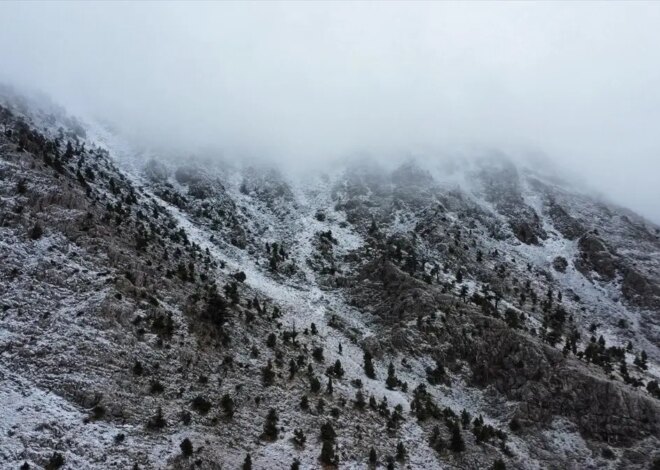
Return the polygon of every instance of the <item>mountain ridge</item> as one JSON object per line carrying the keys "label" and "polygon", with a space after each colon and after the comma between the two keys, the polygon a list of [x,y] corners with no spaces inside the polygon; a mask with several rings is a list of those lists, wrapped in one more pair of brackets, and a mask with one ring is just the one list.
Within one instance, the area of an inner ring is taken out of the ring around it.
{"label": "mountain ridge", "polygon": [[[297,180],[274,169],[140,156],[116,136],[55,114],[49,117],[7,98],[2,108],[1,173],[2,336],[0,340],[3,405],[2,435],[7,439],[0,456],[8,466],[57,464],[56,453],[72,468],[138,467],[143,468],[238,468],[249,452],[255,468],[287,468],[298,458],[304,469],[332,465],[335,455],[341,468],[365,468],[372,447],[380,464],[406,468],[470,468],[504,464],[508,468],[648,468],[656,458],[659,402],[651,383],[658,380],[660,245],[657,226],[628,212],[545,182],[506,161],[477,164],[475,172],[452,174],[448,180],[469,181],[470,188],[439,183],[436,170],[411,161],[391,171],[352,164],[334,173]],[[373,358],[375,380],[365,375],[365,352]],[[193,444],[192,456],[178,446],[187,437]],[[276,426],[263,427],[272,409],[276,410]],[[308,437],[304,446],[294,439],[297,428]],[[306,395],[310,410],[300,404]]]}

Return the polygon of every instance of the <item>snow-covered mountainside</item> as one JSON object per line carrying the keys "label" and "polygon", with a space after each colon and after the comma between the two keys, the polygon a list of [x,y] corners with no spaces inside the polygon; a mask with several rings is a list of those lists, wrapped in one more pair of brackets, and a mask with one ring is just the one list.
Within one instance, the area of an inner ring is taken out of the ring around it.
{"label": "snow-covered mountainside", "polygon": [[660,456],[660,228],[631,212],[604,202],[553,177],[515,164],[503,157],[404,164],[391,172],[374,163],[355,163],[330,173],[299,176],[212,159],[145,157],[112,134],[26,100],[4,96],[0,110],[0,468],[201,468],[205,469],[358,468],[659,468]]}

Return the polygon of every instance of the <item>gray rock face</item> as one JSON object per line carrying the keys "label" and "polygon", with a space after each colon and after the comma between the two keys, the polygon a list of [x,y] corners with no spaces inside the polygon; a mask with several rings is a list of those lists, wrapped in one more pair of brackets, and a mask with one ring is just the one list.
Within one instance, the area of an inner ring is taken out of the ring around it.
{"label": "gray rock face", "polygon": [[574,240],[581,236],[585,232],[585,228],[575,219],[568,214],[565,209],[552,200],[549,206],[548,213],[552,221],[554,227],[565,237],[570,240]]}
{"label": "gray rock face", "polygon": [[[531,224],[526,221],[511,221],[511,227],[515,236],[522,242],[526,244],[538,245],[540,242],[539,235],[543,233],[539,228],[538,223],[533,223]],[[533,220],[538,220],[538,217],[530,212],[525,215],[531,215]]]}
{"label": "gray rock face", "polygon": [[622,293],[626,299],[640,306],[647,308],[660,308],[660,287],[632,268],[627,268],[623,276],[622,289]]}
{"label": "gray rock face", "polygon": [[[516,417],[526,426],[545,427],[558,415],[574,422],[585,437],[615,445],[630,445],[642,439],[657,438],[660,428],[660,402],[643,394],[602,377],[588,365],[576,360],[524,333],[510,328],[500,319],[483,316],[473,305],[455,302],[450,296],[443,296],[434,287],[420,283],[386,261],[370,272],[375,283],[369,290],[362,289],[354,294],[367,304],[367,297],[379,297],[381,301],[376,309],[383,318],[400,324],[409,318],[429,315],[435,307],[454,312],[447,315],[444,330],[432,329],[434,340],[449,346],[450,355],[444,354],[445,359],[461,359],[468,362],[472,371],[471,380],[480,387],[492,386],[500,393],[518,402]],[[424,334],[410,346],[412,353],[418,353],[424,344]],[[408,316],[402,315],[401,311],[408,311]]]}
{"label": "gray rock face", "polygon": [[605,244],[603,240],[593,233],[587,233],[580,238],[578,242],[578,247],[580,251],[580,255],[575,261],[576,267],[588,277],[592,271],[598,274],[603,280],[610,281],[616,276],[618,260]]}
{"label": "gray rock face", "polygon": [[657,282],[649,279],[615,253],[611,251],[600,237],[592,233],[584,234],[579,240],[578,245],[581,254],[575,261],[575,267],[588,277],[593,272],[598,274],[601,280],[612,281],[618,273],[622,276],[621,292],[624,298],[633,304],[645,308],[658,308],[660,304],[660,287]]}
{"label": "gray rock face", "polygon": [[484,188],[486,199],[494,204],[498,212],[506,217],[515,237],[523,243],[530,245],[539,245],[541,241],[547,238],[547,234],[544,230],[539,216],[533,208],[526,204],[522,194],[520,175],[516,168],[512,163],[505,160],[498,160],[495,164],[486,167],[479,176]]}
{"label": "gray rock face", "polygon": [[557,350],[534,342],[526,337],[497,324],[497,320],[483,319],[482,328],[483,335],[478,343],[464,346],[473,366],[475,381],[482,385],[492,384],[502,393],[521,402],[516,415],[522,420],[536,424],[547,423],[554,416],[564,416],[575,422],[586,437],[617,445],[629,445],[640,439],[657,436],[660,431],[660,406],[657,401],[616,383],[596,376],[583,364],[565,357]]}
{"label": "gray rock face", "polygon": [[354,293],[357,302],[363,302],[367,305],[375,306],[375,313],[387,324],[394,325],[415,319],[420,315],[429,315],[436,311],[438,303],[442,301],[443,296],[420,281],[402,273],[397,267],[387,260],[381,259],[369,264],[364,270],[360,279],[368,281],[382,287],[387,293],[387,297],[381,297],[379,302],[374,305],[372,296],[361,296],[365,289],[360,285]]}

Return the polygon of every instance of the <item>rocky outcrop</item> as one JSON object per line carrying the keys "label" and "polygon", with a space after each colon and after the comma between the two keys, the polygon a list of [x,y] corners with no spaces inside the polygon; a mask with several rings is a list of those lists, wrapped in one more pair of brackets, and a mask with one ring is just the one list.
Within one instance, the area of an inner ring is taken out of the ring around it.
{"label": "rocky outcrop", "polygon": [[507,218],[510,227],[515,237],[523,243],[531,245],[538,245],[547,238],[541,219],[534,209],[527,204],[523,198],[519,173],[513,163],[504,159],[500,159],[493,164],[482,169],[479,175],[483,186],[486,199],[493,204],[499,213]]}
{"label": "rocky outcrop", "polygon": [[627,263],[619,258],[615,252],[611,251],[602,239],[594,233],[587,233],[578,240],[579,255],[575,261],[576,268],[589,278],[595,272],[603,281],[612,281],[618,273],[622,276],[621,291],[624,298],[632,304],[639,307],[652,309],[660,307],[660,286],[651,279],[645,276]]}
{"label": "rocky outcrop", "polygon": [[[452,297],[443,295],[436,286],[426,284],[413,278],[388,261],[373,263],[364,273],[362,279],[370,282],[369,287],[361,286],[359,295],[355,289],[354,295],[367,305],[378,305],[374,312],[384,319],[398,319],[391,331],[391,335],[400,334],[401,320],[431,315],[439,310],[444,313],[443,327],[420,326],[422,338],[402,345],[415,355],[424,348],[424,344],[444,345],[445,360],[461,359],[467,361],[472,371],[471,382],[480,387],[491,386],[501,395],[518,402],[516,417],[523,425],[545,427],[556,417],[566,418],[576,424],[585,438],[623,447],[645,438],[654,438],[660,431],[660,403],[644,394],[622,383],[611,380],[573,356],[565,356],[560,350],[543,343],[537,338],[510,327],[502,320],[485,315],[473,304],[452,301]],[[410,328],[409,337],[415,337],[420,334],[415,328]],[[381,338],[381,344],[391,343],[395,338]]]}
{"label": "rocky outcrop", "polygon": [[634,269],[628,267],[625,271],[621,288],[624,298],[636,305],[646,308],[660,308],[660,287]]}
{"label": "rocky outcrop", "polygon": [[521,401],[517,413],[518,419],[529,424],[547,425],[554,416],[563,416],[576,423],[585,437],[617,445],[625,446],[637,440],[651,436],[657,436],[660,431],[660,403],[622,384],[600,377],[579,361],[566,357],[558,350],[508,328],[502,321],[486,317],[475,318],[475,323],[482,335],[475,341],[459,341],[457,345],[466,356],[471,364],[475,383],[481,386],[492,385],[501,393],[513,400]]}
{"label": "rocky outcrop", "polygon": [[[540,231],[538,221],[531,223],[525,220],[512,220],[510,224],[513,232],[517,239],[526,244],[531,245],[537,245],[540,243],[539,236],[545,233]],[[535,221],[533,217],[531,221]]]}
{"label": "rocky outcrop", "polygon": [[[430,315],[437,311],[439,305],[454,301],[453,297],[443,295],[435,289],[430,289],[428,285],[406,274],[385,258],[370,263],[365,267],[359,277],[360,281],[352,292],[356,302],[365,306],[375,306],[374,313],[387,324],[394,325],[416,318],[421,315]],[[371,289],[365,290],[365,283],[370,285]]]}
{"label": "rocky outcrop", "polygon": [[575,219],[568,214],[560,205],[552,201],[549,205],[548,212],[554,227],[566,238],[570,240],[574,240],[581,236],[585,231],[584,227]]}
{"label": "rocky outcrop", "polygon": [[599,236],[591,232],[582,236],[578,242],[579,255],[575,261],[576,268],[582,272],[585,276],[590,277],[592,272],[597,273],[601,279],[608,281],[614,279],[617,271],[617,266],[618,260]]}

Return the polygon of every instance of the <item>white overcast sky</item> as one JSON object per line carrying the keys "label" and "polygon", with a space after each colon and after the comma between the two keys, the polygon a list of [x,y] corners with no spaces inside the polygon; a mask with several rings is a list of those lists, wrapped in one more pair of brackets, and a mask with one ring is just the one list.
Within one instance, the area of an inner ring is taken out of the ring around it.
{"label": "white overcast sky", "polygon": [[125,133],[150,145],[163,145],[182,152],[198,146],[213,146],[297,161],[315,161],[360,150],[383,155],[425,148],[452,148],[463,145],[542,152],[615,200],[660,222],[660,2],[394,3],[256,3],[0,2],[0,80],[42,90],[67,107],[114,120]]}

